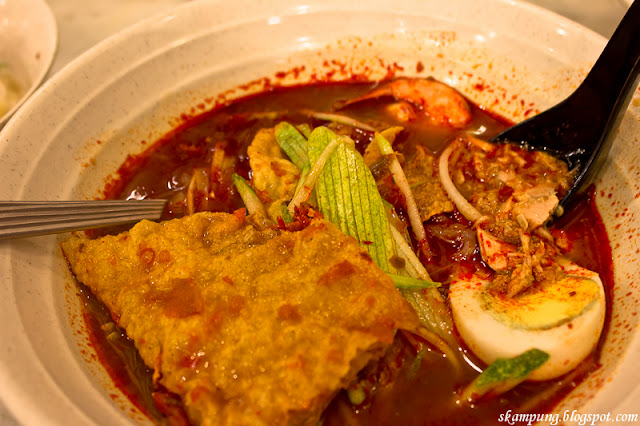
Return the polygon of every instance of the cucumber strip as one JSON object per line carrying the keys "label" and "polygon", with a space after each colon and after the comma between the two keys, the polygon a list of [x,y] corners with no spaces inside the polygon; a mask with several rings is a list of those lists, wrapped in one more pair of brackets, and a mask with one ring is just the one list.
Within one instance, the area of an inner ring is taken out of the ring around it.
{"label": "cucumber strip", "polygon": [[312,167],[300,188],[295,194],[288,207],[289,212],[293,215],[295,211],[295,207],[299,206],[303,202],[307,200],[311,194],[322,171],[325,167],[330,166],[330,159],[333,152],[340,144],[340,139],[336,137],[328,144],[314,163],[313,167]]}
{"label": "cucumber strip", "polygon": [[311,163],[315,163],[326,147],[333,139],[337,138],[337,136],[334,132],[323,126],[314,129],[308,139],[307,144],[308,155]]}
{"label": "cucumber strip", "polygon": [[450,199],[451,199],[460,213],[467,219],[472,222],[475,222],[483,216],[471,203],[469,203],[459,191],[451,179],[449,172],[449,159],[453,151],[455,143],[451,143],[441,154],[438,163],[438,168],[440,180],[442,185]]}
{"label": "cucumber strip", "polygon": [[261,201],[253,189],[246,180],[237,174],[233,174],[232,179],[235,186],[246,207],[249,214],[260,213],[267,217],[268,217],[266,209]]}
{"label": "cucumber strip", "polygon": [[[430,331],[434,333],[446,341],[450,346],[454,348],[458,346],[453,333],[453,323],[450,314],[443,298],[437,288],[429,288],[423,291],[414,289],[403,289],[402,292],[407,300],[417,313],[423,325]],[[405,260],[406,270],[410,276],[427,281],[432,281],[426,269],[417,257],[400,232],[391,226],[391,232],[398,251],[398,255]]]}
{"label": "cucumber strip", "polygon": [[[367,249],[372,258],[383,270],[393,273],[398,273],[397,269],[390,264],[389,259],[395,255],[394,246],[382,199],[378,191],[374,180],[361,155],[352,147],[345,143],[340,145],[336,152],[329,161],[318,181],[316,193],[320,210],[326,218],[340,228],[344,233],[355,237],[363,247]],[[326,141],[338,136],[327,128],[317,128],[312,133],[309,140],[309,155],[312,162],[316,158]]]}
{"label": "cucumber strip", "polygon": [[405,198],[407,210],[412,230],[417,241],[421,241],[426,237],[426,233],[419,211],[418,207],[405,174],[390,144],[384,136],[376,132],[374,138],[378,144],[382,155],[391,155],[392,159],[389,168],[394,181]]}
{"label": "cucumber strip", "polygon": [[333,195],[333,179],[332,174],[329,173],[320,179],[317,186],[316,198],[319,208],[321,204],[320,198],[322,198],[322,203],[325,207],[320,209],[322,213],[331,223],[337,224],[338,219],[336,198]]}
{"label": "cucumber strip", "polygon": [[333,222],[347,235],[353,235],[349,232],[349,228],[347,223],[350,219],[346,213],[346,205],[347,203],[343,192],[342,179],[340,171],[339,157],[340,151],[338,149],[338,156],[334,157],[331,161],[327,172],[330,173],[333,180],[333,186],[330,195],[335,198],[335,203],[337,208],[336,217],[337,222]]}
{"label": "cucumber strip", "polygon": [[544,351],[537,349],[531,349],[514,358],[504,359],[497,359],[488,367],[471,383],[465,388],[460,397],[461,401],[474,402],[481,398],[488,398],[497,396],[508,391],[528,378],[532,372],[541,366],[549,359],[549,355]]}
{"label": "cucumber strip", "polygon": [[[372,223],[374,239],[376,246],[380,263],[382,269],[389,273],[398,273],[397,269],[391,265],[390,260],[396,253],[396,247],[393,240],[392,228],[386,216],[385,208],[373,177],[368,170],[364,172],[368,176],[366,189],[370,205],[370,214],[372,218]],[[366,167],[363,160],[362,167]]]}
{"label": "cucumber strip", "polygon": [[305,138],[294,126],[287,122],[283,121],[276,125],[274,130],[277,141],[280,146],[296,166],[301,169],[310,164],[306,146],[307,142]]}
{"label": "cucumber strip", "polygon": [[395,154],[395,153],[391,145],[387,139],[381,134],[377,132],[376,132],[374,136],[375,141],[378,143],[379,148],[382,155],[391,155]]}
{"label": "cucumber strip", "polygon": [[406,276],[392,274],[388,274],[391,278],[397,288],[402,289],[415,289],[436,288],[441,286],[441,283],[431,281],[427,281]]}
{"label": "cucumber strip", "polygon": [[[322,209],[322,213],[326,219],[333,223],[336,217],[337,206],[335,206],[335,198],[333,206],[331,203],[331,197],[330,190],[333,186],[333,181],[330,173],[325,175],[324,173],[319,178],[315,189],[318,206],[323,205]],[[314,129],[309,137],[307,146],[310,162],[315,163],[326,147],[337,135],[325,127],[318,127]]]}
{"label": "cucumber strip", "polygon": [[293,220],[289,211],[288,210],[286,205],[282,204],[281,205],[281,214],[283,219],[285,223],[291,223],[294,221]]}
{"label": "cucumber strip", "polygon": [[[368,211],[371,213],[364,216],[365,228],[367,231],[367,239],[370,241],[376,241],[376,255],[371,257],[378,260],[378,265],[387,272],[392,273],[401,273],[396,268],[392,266],[389,260],[396,255],[396,248],[392,238],[390,229],[391,225],[387,217],[387,211],[386,202],[380,195],[370,170],[363,160],[356,163],[359,174],[361,180],[366,182],[366,186],[359,192],[364,211]],[[381,203],[377,202],[381,199]]]}
{"label": "cucumber strip", "polygon": [[[396,275],[408,273],[415,279],[432,282],[428,273],[411,248],[401,235],[389,222],[384,202],[379,193],[374,179],[360,154],[354,149],[342,143],[324,169],[318,179],[316,193],[320,211],[325,217],[349,235],[354,236],[362,246],[366,248],[375,263],[385,272]],[[400,290],[417,312],[426,330],[436,335],[454,349],[458,346],[452,331],[453,325],[444,300],[436,288],[407,288]],[[326,146],[338,136],[328,129],[321,127],[313,131],[308,142],[309,156],[311,161],[315,161]],[[405,260],[406,270],[399,271],[389,261],[397,252],[399,256]],[[348,213],[352,217],[345,217]]]}
{"label": "cucumber strip", "polygon": [[431,279],[426,269],[415,254],[400,232],[392,226],[391,228],[391,233],[400,257],[410,264],[417,275],[415,278],[419,278],[424,280],[431,281]]}
{"label": "cucumber strip", "polygon": [[[361,245],[366,245],[370,241],[374,241],[374,236],[369,234],[368,230],[373,229],[370,215],[365,214],[366,211],[370,211],[370,204],[368,198],[362,196],[361,191],[351,191],[351,200],[354,205],[362,207],[353,209],[354,220],[355,224],[355,235]],[[347,167],[350,171],[350,178],[361,181],[367,178],[363,174],[363,168],[359,167],[359,163],[354,155],[349,155],[347,158]]]}
{"label": "cucumber strip", "polygon": [[430,288],[426,289],[401,289],[402,294],[416,312],[423,327],[428,331],[434,334],[444,341],[450,348],[456,348],[459,346],[453,333],[453,326],[450,315],[444,301],[440,295],[434,296],[433,292],[438,292],[437,288]]}
{"label": "cucumber strip", "polygon": [[308,139],[312,131],[312,130],[309,124],[305,123],[303,123],[296,126],[297,130],[307,139]]}
{"label": "cucumber strip", "polygon": [[[361,204],[361,209],[359,209],[359,213],[360,217],[356,220],[359,224],[358,231],[358,240],[362,243],[367,244],[373,241],[377,237],[371,231],[375,229],[373,218],[371,214],[365,214],[365,212],[372,212],[370,197],[368,191],[357,191],[357,201]],[[360,162],[354,161],[354,165],[357,172],[356,176],[360,181],[365,180],[368,173],[370,173],[367,167]]]}

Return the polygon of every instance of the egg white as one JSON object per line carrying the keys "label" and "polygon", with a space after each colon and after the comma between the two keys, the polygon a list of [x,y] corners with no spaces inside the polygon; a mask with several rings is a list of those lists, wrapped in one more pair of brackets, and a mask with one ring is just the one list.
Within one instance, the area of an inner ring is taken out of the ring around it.
{"label": "egg white", "polygon": [[529,380],[541,381],[556,378],[572,370],[593,351],[596,346],[604,324],[606,306],[604,288],[598,274],[583,268],[565,259],[560,259],[559,263],[566,275],[565,279],[518,299],[508,299],[506,295],[498,295],[487,291],[489,281],[478,276],[460,276],[451,283],[449,296],[455,325],[461,337],[474,354],[489,365],[498,358],[513,358],[532,348],[537,348],[549,354],[549,360],[530,375]]}

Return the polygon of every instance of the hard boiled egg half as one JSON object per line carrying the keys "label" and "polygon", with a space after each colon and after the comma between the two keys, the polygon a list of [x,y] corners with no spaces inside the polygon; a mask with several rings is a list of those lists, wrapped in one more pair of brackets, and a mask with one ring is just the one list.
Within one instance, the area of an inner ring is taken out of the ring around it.
{"label": "hard boiled egg half", "polygon": [[572,370],[593,351],[597,343],[604,324],[606,306],[603,285],[597,273],[584,269],[564,258],[559,258],[558,262],[564,273],[558,281],[529,289],[522,294],[512,297],[489,289],[490,281],[474,275],[470,278],[460,276],[450,284],[450,300],[454,321],[459,333],[473,353],[488,365],[499,358],[513,358],[532,348],[536,348],[548,353],[550,357],[546,363],[532,373],[529,379],[539,381],[556,378]]}

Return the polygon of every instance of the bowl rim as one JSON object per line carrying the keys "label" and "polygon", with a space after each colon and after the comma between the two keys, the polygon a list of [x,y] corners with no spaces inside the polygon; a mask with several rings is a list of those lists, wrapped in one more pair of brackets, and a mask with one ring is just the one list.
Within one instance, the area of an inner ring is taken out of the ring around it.
{"label": "bowl rim", "polygon": [[42,45],[46,47],[45,52],[39,52],[44,59],[38,72],[28,88],[25,91],[23,95],[5,114],[0,117],[0,126],[5,125],[37,90],[42,84],[47,76],[53,65],[59,45],[59,36],[57,20],[50,5],[44,0],[21,0],[32,2],[28,5],[21,5],[23,10],[25,9],[29,11],[23,18],[36,18],[47,27],[47,32],[41,39],[49,42]]}

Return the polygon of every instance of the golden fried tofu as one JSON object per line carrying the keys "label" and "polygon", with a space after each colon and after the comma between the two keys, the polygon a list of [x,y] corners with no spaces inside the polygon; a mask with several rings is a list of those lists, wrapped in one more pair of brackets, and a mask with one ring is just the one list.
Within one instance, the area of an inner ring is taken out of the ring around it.
{"label": "golden fried tofu", "polygon": [[386,276],[352,237],[347,237],[328,221],[317,219],[298,233],[255,228],[243,214],[199,213],[192,216],[161,223],[143,221],[124,234],[92,240],[75,237],[62,243],[62,249],[77,279],[89,287],[111,312],[114,319],[134,342],[146,364],[155,369],[155,379],[181,398],[191,423],[207,425],[316,424],[325,408],[338,391],[351,383],[360,369],[383,353],[398,329],[417,329],[417,317]]}

